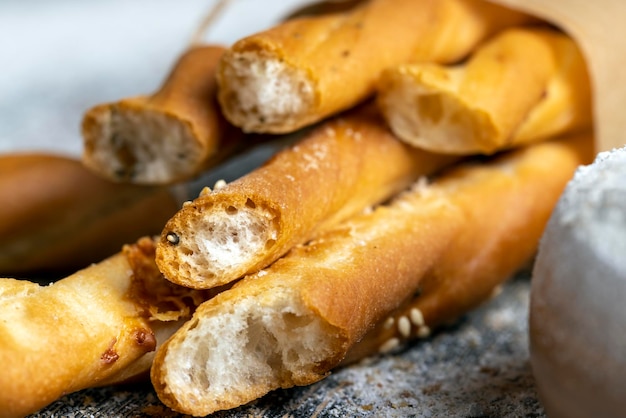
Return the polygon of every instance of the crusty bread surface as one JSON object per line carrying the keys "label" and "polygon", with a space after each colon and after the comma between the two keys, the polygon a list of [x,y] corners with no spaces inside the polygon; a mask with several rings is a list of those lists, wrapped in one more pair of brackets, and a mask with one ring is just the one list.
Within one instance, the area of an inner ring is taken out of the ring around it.
{"label": "crusty bread surface", "polygon": [[235,149],[242,133],[228,124],[222,116],[216,101],[217,87],[215,79],[216,66],[224,51],[224,47],[211,45],[194,46],[181,55],[171,73],[157,92],[151,95],[123,99],[116,102],[100,104],[88,110],[83,117],[82,130],[84,141],[83,162],[91,169],[110,180],[146,184],[169,184],[193,177]]}
{"label": "crusty bread surface", "polygon": [[150,368],[156,346],[165,340],[189,318],[194,308],[212,295],[176,286],[163,279],[154,262],[154,242],[150,239],[141,239],[136,244],[125,246],[124,251],[50,285],[41,285],[26,280],[0,279],[0,362],[2,369],[0,376],[0,417],[20,417],[34,412],[66,394],[85,388],[121,382],[146,373]]}
{"label": "crusty bread surface", "polygon": [[[450,201],[464,209],[465,220],[463,227],[434,267],[422,279],[419,291],[407,298],[400,308],[378,323],[347,355],[344,363],[350,363],[376,353],[384,354],[404,346],[408,341],[429,336],[433,330],[458,320],[460,316],[497,294],[500,285],[533,258],[550,215],[565,185],[579,165],[589,162],[593,155],[593,142],[590,134],[582,134],[533,146],[498,157],[491,166],[480,167],[474,164],[454,170],[453,174],[438,183]],[[464,177],[481,179],[475,185],[457,189],[456,184]]]}
{"label": "crusty bread surface", "polygon": [[0,375],[0,408],[2,416],[21,416],[34,412],[65,394],[81,389],[118,372],[145,354],[155,349],[155,339],[146,319],[138,316],[136,306],[123,298],[130,282],[130,268],[125,258],[119,254],[101,263],[96,267],[90,267],[50,286],[40,286],[36,283],[6,279],[0,280],[2,289],[0,332],[1,336],[0,359],[3,369]]}
{"label": "crusty bread surface", "polygon": [[[269,267],[245,278],[233,287],[200,306],[191,320],[157,351],[151,377],[160,399],[167,405],[180,412],[200,416],[247,403],[274,389],[313,383],[322,378],[343,360],[349,349],[356,346],[374,324],[379,323],[419,289],[425,293],[419,305],[433,322],[457,317],[487,297],[502,280],[530,256],[553,203],[577,164],[591,154],[592,140],[588,138],[539,145],[493,162],[460,167],[444,175],[429,186],[419,183],[409,191],[370,212],[353,217],[309,243],[296,247]],[[384,340],[374,351],[389,346]]]}
{"label": "crusty bread surface", "polygon": [[415,146],[435,152],[462,154],[482,153],[489,154],[505,149],[571,132],[579,132],[591,127],[591,87],[582,53],[567,35],[553,30],[514,28],[502,32],[477,49],[465,64],[445,66],[430,63],[406,64],[384,71],[378,85],[378,103],[393,132],[400,138]]}
{"label": "crusty bread surface", "polygon": [[479,0],[369,0],[348,11],[290,20],[265,31],[239,40],[223,55],[217,74],[219,86],[218,98],[225,116],[234,124],[249,132],[287,133],[353,106],[372,94],[381,71],[389,67],[412,61],[454,62],[465,56],[481,41],[501,28],[530,21],[528,16]]}
{"label": "crusty bread surface", "polygon": [[[420,205],[412,202],[416,198],[407,196],[392,207],[380,208],[371,213],[356,217],[310,243],[297,247],[266,269],[245,278],[231,289],[217,296],[214,301],[201,305],[193,319],[157,353],[152,371],[152,381],[162,401],[177,411],[200,416],[218,410],[229,409],[248,402],[276,388],[310,384],[323,378],[343,357],[346,351],[383,315],[397,306],[397,302],[416,289],[419,277],[424,274],[456,232],[461,217],[458,209],[427,198],[419,199]],[[439,221],[440,228],[429,228],[428,223],[434,219]]]}
{"label": "crusty bread surface", "polygon": [[163,230],[157,249],[157,264],[167,278],[179,284],[195,288],[208,288],[230,282],[246,274],[260,270],[284,254],[295,245],[303,243],[344,219],[399,192],[422,175],[430,174],[453,161],[453,158],[421,151],[400,142],[391,134],[373,106],[367,105],[346,115],[320,125],[293,146],[275,155],[267,164],[224,187],[202,194],[198,198],[187,204],[168,221]]}

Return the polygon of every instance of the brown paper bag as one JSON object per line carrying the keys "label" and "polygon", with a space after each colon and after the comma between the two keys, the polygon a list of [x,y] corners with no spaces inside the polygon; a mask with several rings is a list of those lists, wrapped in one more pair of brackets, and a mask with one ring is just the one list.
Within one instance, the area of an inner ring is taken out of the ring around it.
{"label": "brown paper bag", "polygon": [[592,80],[594,96],[594,111],[596,142],[597,151],[609,150],[626,144],[626,0],[601,0],[597,1],[581,0],[490,0],[496,3],[527,12],[555,24],[565,31],[577,41],[587,60]]}

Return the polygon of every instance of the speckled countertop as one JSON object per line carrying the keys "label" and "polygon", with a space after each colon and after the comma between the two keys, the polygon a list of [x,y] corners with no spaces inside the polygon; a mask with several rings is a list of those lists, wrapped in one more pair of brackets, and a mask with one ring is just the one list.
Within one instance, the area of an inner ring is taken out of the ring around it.
{"label": "speckled countertop", "polygon": [[[79,125],[83,112],[93,104],[152,91],[158,86],[173,61],[185,46],[211,3],[204,0],[177,2],[162,0],[83,2],[76,0],[1,0],[0,8],[0,152],[35,150],[77,155],[81,152]],[[420,341],[393,355],[371,359],[336,372],[313,386],[274,392],[251,404],[232,411],[216,413],[215,417],[334,417],[387,416],[444,417],[543,417],[543,411],[537,399],[529,361],[527,331],[527,317],[529,286],[528,274],[522,274],[507,284],[499,296],[452,327],[434,334],[430,339]],[[62,398],[33,417],[106,417],[179,416],[161,405],[149,384],[87,390]],[[226,43],[269,24],[302,0],[274,1],[236,0],[207,35],[210,40]]]}

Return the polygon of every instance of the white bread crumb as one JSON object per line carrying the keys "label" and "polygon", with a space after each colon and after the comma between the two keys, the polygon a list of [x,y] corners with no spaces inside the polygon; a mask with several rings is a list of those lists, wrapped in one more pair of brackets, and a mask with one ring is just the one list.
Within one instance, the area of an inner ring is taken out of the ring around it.
{"label": "white bread crumb", "polygon": [[85,163],[107,173],[109,177],[117,180],[130,179],[136,183],[153,183],[166,182],[180,173],[187,173],[189,165],[195,165],[201,152],[197,149],[197,142],[186,125],[159,112],[143,111],[139,112],[131,109],[110,108],[98,116],[99,122],[96,133],[89,144],[90,152]]}
{"label": "white bread crumb", "polygon": [[179,246],[176,252],[177,257],[178,269],[185,272],[185,277],[196,278],[201,282],[205,278],[212,278],[221,276],[226,272],[236,271],[243,275],[249,267],[250,260],[254,260],[265,248],[272,245],[277,237],[277,231],[273,221],[273,214],[247,201],[247,205],[222,207],[222,210],[211,209],[205,212],[204,216],[190,218],[184,228],[186,232],[185,236],[181,236]]}
{"label": "white bread crumb", "polygon": [[290,288],[269,289],[258,295],[221,301],[210,314],[194,318],[183,339],[176,342],[176,346],[169,349],[160,366],[165,371],[163,381],[168,391],[194,407],[209,402],[218,405],[204,406],[209,411],[222,409],[226,404],[244,398],[252,399],[270,390],[297,384],[297,376],[303,373],[316,373],[311,368],[331,355],[334,339],[321,320],[302,305]]}
{"label": "white bread crumb", "polygon": [[313,101],[313,89],[310,81],[305,73],[290,66],[282,60],[278,58],[265,53],[261,54],[254,52],[234,53],[228,64],[223,66],[223,78],[229,80],[227,85],[221,84],[221,103],[226,116],[234,123],[247,132],[283,132],[285,126],[292,126],[301,114],[306,114]]}

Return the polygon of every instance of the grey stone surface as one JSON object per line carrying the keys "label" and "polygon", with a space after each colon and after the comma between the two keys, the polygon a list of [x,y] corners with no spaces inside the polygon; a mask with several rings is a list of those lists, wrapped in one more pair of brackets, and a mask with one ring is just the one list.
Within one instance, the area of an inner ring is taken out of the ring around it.
{"label": "grey stone surface", "polygon": [[[521,273],[506,284],[501,294],[475,311],[468,314],[452,327],[440,330],[428,339],[414,342],[395,354],[367,359],[359,363],[336,371],[322,381],[310,386],[275,391],[252,403],[230,411],[217,412],[211,416],[223,418],[258,417],[433,417],[493,418],[518,417],[537,418],[545,416],[537,397],[529,362],[527,327],[529,280],[527,273]],[[161,404],[148,383],[139,385],[86,390],[64,397],[32,417],[182,417]]]}

